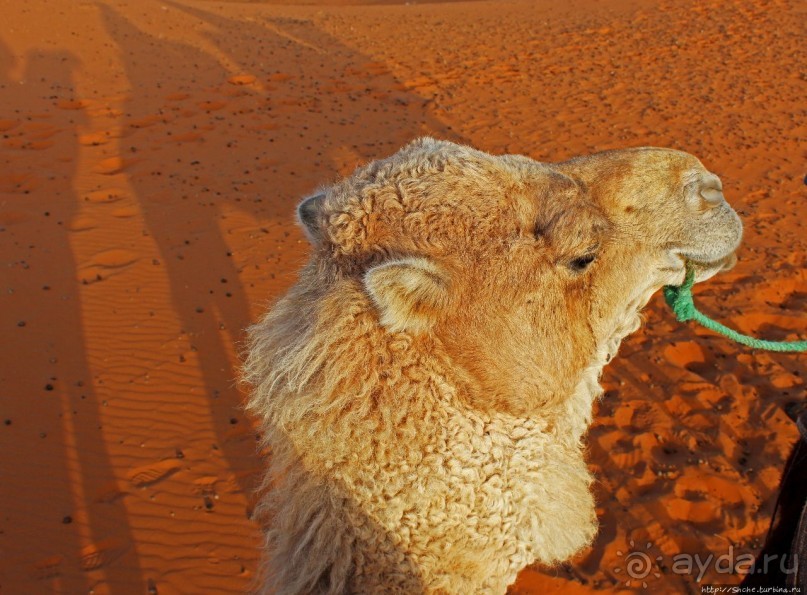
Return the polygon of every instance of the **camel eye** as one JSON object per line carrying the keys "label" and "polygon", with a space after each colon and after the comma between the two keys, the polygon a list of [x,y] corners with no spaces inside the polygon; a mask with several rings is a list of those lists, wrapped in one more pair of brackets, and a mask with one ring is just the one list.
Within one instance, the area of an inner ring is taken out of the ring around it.
{"label": "camel eye", "polygon": [[591,253],[575,259],[569,262],[569,267],[572,271],[577,272],[581,272],[585,270],[596,258],[596,253]]}

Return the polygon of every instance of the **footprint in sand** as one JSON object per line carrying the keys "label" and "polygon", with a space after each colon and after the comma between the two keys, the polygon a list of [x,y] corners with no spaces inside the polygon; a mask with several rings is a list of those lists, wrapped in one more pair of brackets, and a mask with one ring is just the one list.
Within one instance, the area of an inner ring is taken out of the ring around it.
{"label": "footprint in sand", "polygon": [[100,131],[102,132],[97,132],[80,135],[78,139],[80,144],[84,146],[98,146],[106,144],[113,135],[108,131]]}
{"label": "footprint in sand", "polygon": [[637,464],[646,460],[642,453],[637,449],[625,452],[619,452],[611,455],[611,459],[615,466],[624,471],[633,471]]}
{"label": "footprint in sand", "polygon": [[669,344],[664,350],[664,357],[668,362],[677,367],[686,369],[693,364],[705,364],[708,359],[707,355],[702,346],[698,343],[694,341],[679,341]]}
{"label": "footprint in sand", "polygon": [[248,85],[253,83],[257,80],[255,76],[251,75],[243,74],[245,75],[238,75],[230,77],[228,80],[229,83],[235,85]]}
{"label": "footprint in sand", "polygon": [[179,470],[182,466],[179,461],[170,459],[135,468],[130,471],[127,478],[136,486],[143,487],[153,484],[169,476]]}
{"label": "footprint in sand", "polygon": [[32,566],[30,574],[33,578],[40,579],[45,579],[52,578],[61,574],[61,565],[64,559],[63,555],[54,555],[39,561]]}
{"label": "footprint in sand", "polygon": [[104,175],[112,175],[123,172],[132,165],[140,161],[136,159],[125,159],[119,156],[114,156],[101,161],[94,167],[94,172]]}
{"label": "footprint in sand", "polygon": [[93,229],[98,226],[96,220],[90,217],[86,216],[76,216],[68,225],[68,229],[73,232],[77,232],[86,231]]}
{"label": "footprint in sand", "polygon": [[0,119],[0,132],[4,132],[12,129],[20,123],[18,121],[6,119]]}
{"label": "footprint in sand", "polygon": [[117,481],[113,480],[99,487],[95,492],[94,501],[97,503],[111,503],[128,494],[126,491],[121,489]]}
{"label": "footprint in sand", "polygon": [[700,543],[698,547],[689,549],[681,546],[682,535],[673,534],[667,529],[662,528],[657,522],[653,522],[647,529],[648,533],[648,540],[652,543],[653,547],[657,549],[667,556],[671,557],[683,551],[700,551]]}
{"label": "footprint in sand", "polygon": [[54,145],[53,141],[41,140],[35,141],[19,138],[6,141],[5,144],[6,148],[16,150],[44,150]]}
{"label": "footprint in sand", "polygon": [[36,140],[42,141],[50,139],[61,131],[61,129],[50,124],[38,123],[36,125],[32,124],[26,127],[26,133],[29,138]]}
{"label": "footprint in sand", "polygon": [[96,254],[91,261],[96,265],[107,268],[120,268],[132,264],[138,260],[137,255],[131,251],[123,249],[111,249]]}
{"label": "footprint in sand", "polygon": [[269,76],[268,80],[272,82],[285,82],[290,80],[294,78],[294,76],[290,74],[286,73],[278,72],[279,73],[274,73]]}
{"label": "footprint in sand", "polygon": [[247,439],[254,440],[255,432],[247,425],[243,424],[239,424],[228,429],[224,434],[223,441],[226,443],[240,442]]}
{"label": "footprint in sand", "polygon": [[234,473],[230,473],[223,479],[214,475],[207,475],[198,479],[194,480],[192,489],[194,494],[198,496],[216,496],[220,492],[227,494],[236,494],[244,491],[242,487],[242,483],[256,483],[256,479],[261,473],[261,469],[248,469],[245,471],[239,471]]}
{"label": "footprint in sand", "polygon": [[226,493],[240,493],[244,491],[242,485],[250,485],[257,486],[262,476],[263,470],[258,468],[239,471],[229,474],[219,488]]}
{"label": "footprint in sand", "polygon": [[216,495],[216,484],[220,481],[218,477],[214,476],[206,476],[193,481],[193,494],[204,496],[212,496]]}
{"label": "footprint in sand", "polygon": [[75,100],[61,99],[56,102],[56,107],[60,109],[69,110],[79,110],[84,108],[88,106],[88,102],[81,100]]}
{"label": "footprint in sand", "polygon": [[138,261],[138,256],[130,250],[125,250],[122,248],[113,248],[110,250],[105,250],[96,254],[83,268],[120,269]]}
{"label": "footprint in sand", "polygon": [[11,175],[0,176],[0,192],[22,194],[28,194],[39,186],[39,180],[34,176],[30,174],[9,174]]}
{"label": "footprint in sand", "polygon": [[82,282],[86,284],[105,279],[136,262],[140,259],[134,252],[123,249],[111,249],[95,254],[90,261],[83,265],[79,271],[79,277]]}
{"label": "footprint in sand", "polygon": [[204,101],[197,104],[199,108],[204,110],[208,112],[220,110],[227,106],[225,102],[209,100],[210,101]]}
{"label": "footprint in sand", "polygon": [[164,120],[164,116],[153,115],[131,120],[128,125],[133,128],[146,128],[158,123]]}
{"label": "footprint in sand", "polygon": [[733,507],[742,507],[746,502],[755,500],[752,493],[740,484],[738,480],[731,480],[715,474],[706,474],[687,469],[686,473],[677,481],[674,487],[674,492],[677,497],[695,501],[710,499],[718,503],[722,508]]}
{"label": "footprint in sand", "polygon": [[665,498],[665,507],[670,517],[674,520],[687,522],[697,525],[714,527],[716,523],[719,523],[721,516],[721,510],[718,504],[709,500],[690,500],[682,498]]}
{"label": "footprint in sand", "polygon": [[203,138],[201,134],[196,132],[188,132],[175,135],[170,140],[175,143],[194,142],[200,142]]}
{"label": "footprint in sand", "polygon": [[109,203],[118,201],[127,196],[125,191],[115,188],[109,189],[102,189],[91,192],[84,196],[84,200],[93,203]]}
{"label": "footprint in sand", "polygon": [[123,206],[113,210],[111,214],[117,218],[130,218],[138,215],[139,211],[136,207],[128,206]]}
{"label": "footprint in sand", "polygon": [[89,571],[106,566],[123,555],[128,549],[128,544],[122,540],[114,537],[97,542],[81,549],[80,556],[80,565],[83,571]]}

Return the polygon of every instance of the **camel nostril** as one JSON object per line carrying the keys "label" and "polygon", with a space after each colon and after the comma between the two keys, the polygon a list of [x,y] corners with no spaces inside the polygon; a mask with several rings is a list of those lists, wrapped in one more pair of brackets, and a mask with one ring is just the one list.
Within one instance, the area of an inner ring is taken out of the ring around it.
{"label": "camel nostril", "polygon": [[701,197],[705,200],[708,205],[713,207],[722,204],[725,200],[723,194],[719,189],[715,188],[705,188],[700,191]]}

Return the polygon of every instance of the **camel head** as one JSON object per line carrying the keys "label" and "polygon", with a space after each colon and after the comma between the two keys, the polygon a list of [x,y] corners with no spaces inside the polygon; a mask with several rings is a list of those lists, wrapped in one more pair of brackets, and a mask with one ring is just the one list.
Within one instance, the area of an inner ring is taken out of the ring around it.
{"label": "camel head", "polygon": [[494,156],[452,143],[426,138],[411,143],[393,156],[358,169],[352,176],[305,200],[298,209],[298,217],[314,247],[313,264],[325,285],[336,291],[349,286],[377,316],[378,325],[389,333],[404,333],[439,347],[453,364],[459,377],[468,387],[472,406],[526,415],[560,403],[572,393],[586,370],[603,366],[615,353],[620,340],[639,326],[638,311],[661,286],[683,282],[687,260],[694,265],[699,282],[734,264],[742,232],[741,221],[723,197],[721,181],[690,154],[667,149],[645,148],[606,152],[551,165],[514,155]]}

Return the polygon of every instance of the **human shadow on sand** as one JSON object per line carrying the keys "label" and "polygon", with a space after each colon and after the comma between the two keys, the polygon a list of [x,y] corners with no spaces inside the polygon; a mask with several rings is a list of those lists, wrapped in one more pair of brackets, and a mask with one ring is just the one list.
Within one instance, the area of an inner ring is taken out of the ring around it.
{"label": "human shadow on sand", "polygon": [[3,487],[0,500],[4,518],[0,539],[4,560],[4,592],[48,592],[85,593],[106,584],[114,591],[145,587],[127,513],[120,499],[99,500],[99,493],[115,493],[116,476],[103,434],[102,403],[94,387],[93,373],[87,358],[87,332],[83,319],[82,296],[77,276],[78,265],[71,239],[79,204],[74,181],[79,161],[78,136],[87,119],[76,97],[74,74],[81,64],[73,53],[62,50],[31,50],[20,59],[24,70],[19,81],[10,79],[14,58],[0,41],[0,91],[5,97],[0,210],[14,215],[0,223],[0,251],[4,256],[3,290],[0,296],[1,335],[9,341],[0,360],[0,379],[4,425],[0,434]]}
{"label": "human shadow on sand", "polygon": [[[319,184],[335,179],[338,170],[389,154],[413,137],[429,133],[456,139],[446,125],[429,115],[427,100],[407,93],[389,71],[325,34],[310,20],[267,18],[263,20],[236,19],[176,3],[161,3],[199,31],[197,43],[173,40],[137,24],[122,11],[105,4],[98,5],[105,27],[117,46],[132,93],[125,109],[126,146],[150,146],[144,161],[127,172],[142,214],[146,233],[153,239],[170,282],[170,300],[180,325],[196,350],[207,401],[219,446],[241,488],[249,496],[255,489],[255,475],[262,466],[257,460],[251,432],[234,432],[234,427],[250,428],[241,411],[241,396],[234,383],[237,376],[230,343],[239,343],[252,317],[244,281],[244,267],[255,268],[274,292],[288,286],[301,262],[298,232],[293,230],[295,203]],[[239,212],[254,220],[255,253],[233,254],[228,219]],[[271,238],[266,232],[265,226],[275,226]]]}

